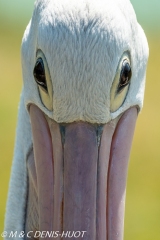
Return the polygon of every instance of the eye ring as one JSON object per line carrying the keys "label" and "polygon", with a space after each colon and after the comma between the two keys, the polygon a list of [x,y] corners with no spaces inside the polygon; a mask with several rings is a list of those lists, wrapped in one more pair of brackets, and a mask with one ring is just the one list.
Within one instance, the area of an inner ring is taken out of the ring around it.
{"label": "eye ring", "polygon": [[124,103],[128,93],[131,82],[132,73],[131,68],[131,56],[129,51],[125,51],[127,52],[124,52],[118,64],[113,82],[112,83],[110,95],[110,112],[112,113],[118,110],[123,104]]}

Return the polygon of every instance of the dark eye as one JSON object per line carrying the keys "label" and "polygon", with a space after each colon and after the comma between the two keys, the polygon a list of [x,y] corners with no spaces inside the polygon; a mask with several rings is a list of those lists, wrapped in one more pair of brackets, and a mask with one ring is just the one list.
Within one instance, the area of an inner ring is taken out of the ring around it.
{"label": "dark eye", "polygon": [[118,88],[117,92],[120,93],[130,82],[131,76],[132,74],[130,65],[127,60],[124,60],[122,66],[120,77]]}
{"label": "dark eye", "polygon": [[33,73],[35,80],[39,86],[41,86],[43,89],[44,90],[47,92],[48,92],[47,85],[46,81],[45,72],[44,66],[42,58],[38,58],[35,65],[33,72]]}

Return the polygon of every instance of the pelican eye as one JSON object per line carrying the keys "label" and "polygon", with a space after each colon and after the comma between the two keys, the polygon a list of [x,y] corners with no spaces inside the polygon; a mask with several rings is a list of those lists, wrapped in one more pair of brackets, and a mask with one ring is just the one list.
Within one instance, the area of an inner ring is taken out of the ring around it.
{"label": "pelican eye", "polygon": [[117,111],[122,105],[124,102],[127,96],[127,95],[131,81],[132,74],[131,67],[130,53],[127,51],[128,52],[124,52],[118,64],[113,82],[112,84],[110,96],[110,111],[113,112]]}
{"label": "pelican eye", "polygon": [[48,92],[47,85],[46,81],[45,72],[44,66],[42,58],[38,58],[35,65],[33,72],[33,73],[35,80],[39,86],[40,86],[47,92]]}
{"label": "pelican eye", "polygon": [[34,79],[37,84],[40,97],[42,103],[48,110],[52,111],[53,109],[53,90],[51,78],[49,69],[48,65],[47,60],[42,50],[38,49],[36,54],[35,65],[33,71],[33,73]]}
{"label": "pelican eye", "polygon": [[124,88],[125,87],[130,83],[131,75],[132,75],[131,70],[131,68],[129,62],[126,60],[124,60],[122,66],[121,74],[120,75],[120,79],[117,91],[117,93],[120,93]]}

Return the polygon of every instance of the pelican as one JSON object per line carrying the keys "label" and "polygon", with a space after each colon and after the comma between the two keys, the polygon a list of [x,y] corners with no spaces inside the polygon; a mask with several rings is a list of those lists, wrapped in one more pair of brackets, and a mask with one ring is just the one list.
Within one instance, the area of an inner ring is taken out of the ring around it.
{"label": "pelican", "polygon": [[[22,64],[24,85],[21,96],[15,150],[10,183],[5,222],[5,229],[8,234],[12,231],[14,239],[62,239],[109,240],[123,240],[123,232],[126,184],[128,164],[133,135],[138,114],[142,107],[144,94],[146,71],[148,56],[148,45],[144,32],[138,23],[132,6],[129,0],[86,0],[82,1],[70,0],[36,0],[33,15],[25,31],[22,43]],[[10,239],[8,235],[5,239]]]}

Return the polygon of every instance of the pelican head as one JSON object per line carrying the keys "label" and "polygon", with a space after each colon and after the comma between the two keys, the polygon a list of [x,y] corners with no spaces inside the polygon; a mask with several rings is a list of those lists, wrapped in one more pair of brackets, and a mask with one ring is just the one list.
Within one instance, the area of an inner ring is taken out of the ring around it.
{"label": "pelican head", "polygon": [[[138,23],[130,1],[126,0],[86,0],[82,1],[70,0],[36,0],[32,18],[25,32],[22,43],[22,63],[24,87],[21,96],[15,151],[8,199],[5,228],[8,232],[13,230],[19,232],[24,231],[24,238],[42,239],[46,232],[45,239],[55,239],[53,232],[59,233],[57,239],[63,238],[61,234],[70,231],[69,235],[65,235],[64,239],[76,239],[74,231],[84,231],[84,240],[123,240],[125,194],[128,162],[137,115],[142,108],[145,82],[146,67],[148,56],[148,45],[144,32]],[[43,232],[43,236],[35,236],[36,231]]]}

